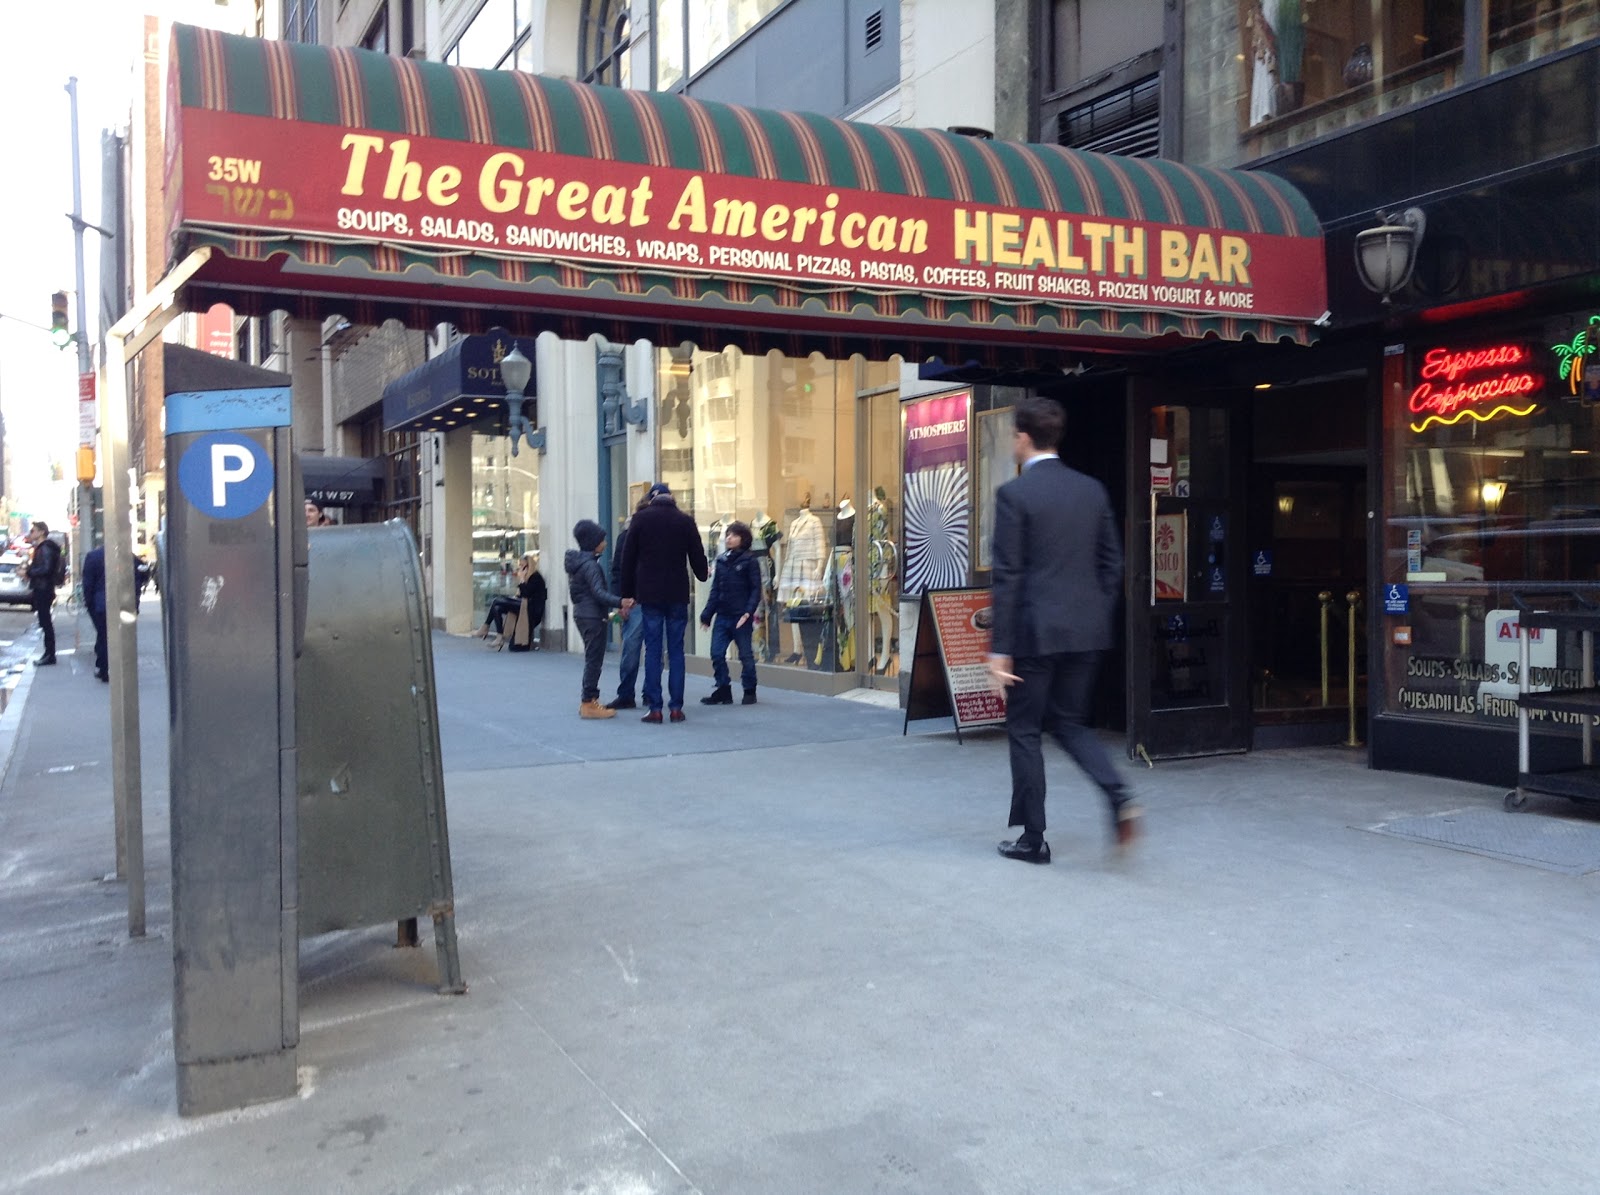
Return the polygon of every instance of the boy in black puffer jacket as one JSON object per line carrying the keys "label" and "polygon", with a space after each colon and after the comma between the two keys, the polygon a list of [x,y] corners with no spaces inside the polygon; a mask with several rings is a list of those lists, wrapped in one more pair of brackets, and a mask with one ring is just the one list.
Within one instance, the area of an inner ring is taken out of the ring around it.
{"label": "boy in black puffer jacket", "polygon": [[604,571],[597,560],[606,542],[605,530],[593,520],[581,520],[574,526],[574,535],[579,548],[566,551],[565,566],[568,576],[572,615],[584,642],[585,663],[579,716],[588,719],[614,718],[615,711],[599,704],[599,680],[606,647],[606,622],[611,609],[621,605],[621,598],[607,589]]}
{"label": "boy in black puffer jacket", "polygon": [[752,541],[750,528],[740,521],[728,525],[725,537],[726,550],[716,559],[711,589],[700,617],[702,627],[711,627],[714,620],[711,648],[715,690],[701,702],[707,705],[732,704],[733,700],[726,656],[730,641],[737,645],[740,660],[744,705],[756,704],[757,679],[752,641],[754,617],[761,601],[761,575],[759,562],[749,549]]}

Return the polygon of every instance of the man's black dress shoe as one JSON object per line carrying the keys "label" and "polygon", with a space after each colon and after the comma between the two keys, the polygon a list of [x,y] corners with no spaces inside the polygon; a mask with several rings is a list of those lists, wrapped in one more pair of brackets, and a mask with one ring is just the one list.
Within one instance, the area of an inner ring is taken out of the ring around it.
{"label": "man's black dress shoe", "polygon": [[1047,864],[1051,862],[1051,853],[1048,843],[1042,841],[1036,844],[1031,844],[1020,840],[1001,842],[998,847],[998,854],[1009,859],[1038,864]]}
{"label": "man's black dress shoe", "polygon": [[103,682],[108,682],[109,678],[108,673],[104,671],[97,671],[93,674],[97,679]]}
{"label": "man's black dress shoe", "polygon": [[37,666],[42,666],[55,665],[57,662],[55,655],[37,657],[33,662]]}
{"label": "man's black dress shoe", "polygon": [[637,708],[637,704],[634,698],[630,697],[618,697],[609,702],[605,703],[605,708],[616,710],[629,710]]}

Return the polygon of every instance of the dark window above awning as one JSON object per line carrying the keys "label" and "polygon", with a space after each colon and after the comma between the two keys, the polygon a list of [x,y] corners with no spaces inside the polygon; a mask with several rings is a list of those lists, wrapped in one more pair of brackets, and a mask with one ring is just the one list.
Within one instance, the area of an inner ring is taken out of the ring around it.
{"label": "dark window above awning", "polygon": [[[532,338],[517,338],[499,327],[487,333],[462,337],[437,356],[386,385],[382,393],[384,430],[388,431],[448,431],[468,425],[485,434],[507,434],[506,390],[499,371],[499,361],[515,347],[532,362],[536,351]],[[531,419],[537,414],[531,380],[523,413]]]}

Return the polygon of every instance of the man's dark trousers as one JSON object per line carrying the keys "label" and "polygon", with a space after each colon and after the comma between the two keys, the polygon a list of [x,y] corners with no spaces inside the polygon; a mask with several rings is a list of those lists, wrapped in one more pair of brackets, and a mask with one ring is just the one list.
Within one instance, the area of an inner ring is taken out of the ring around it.
{"label": "man's dark trousers", "polygon": [[1041,842],[1044,836],[1046,783],[1041,741],[1044,730],[1054,735],[1062,747],[1106,795],[1113,814],[1124,798],[1121,781],[1100,741],[1087,726],[1101,652],[1064,652],[1058,654],[1014,658],[1013,671],[1022,681],[1008,688],[1006,721],[1013,786],[1009,825],[1023,827],[1022,841]]}
{"label": "man's dark trousers", "polygon": [[107,630],[106,614],[104,609],[97,611],[91,608],[89,614],[96,633],[94,652],[96,675],[108,675]]}
{"label": "man's dark trousers", "polygon": [[32,594],[31,604],[43,633],[43,659],[53,659],[56,654],[56,639],[52,611],[55,594],[53,589],[35,589]]}

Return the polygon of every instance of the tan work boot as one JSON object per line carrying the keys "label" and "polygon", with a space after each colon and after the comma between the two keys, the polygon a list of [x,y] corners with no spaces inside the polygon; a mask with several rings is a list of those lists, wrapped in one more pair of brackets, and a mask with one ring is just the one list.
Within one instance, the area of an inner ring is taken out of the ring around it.
{"label": "tan work boot", "polygon": [[581,702],[579,709],[580,717],[586,719],[607,719],[616,717],[616,711],[600,704],[598,699]]}

